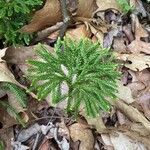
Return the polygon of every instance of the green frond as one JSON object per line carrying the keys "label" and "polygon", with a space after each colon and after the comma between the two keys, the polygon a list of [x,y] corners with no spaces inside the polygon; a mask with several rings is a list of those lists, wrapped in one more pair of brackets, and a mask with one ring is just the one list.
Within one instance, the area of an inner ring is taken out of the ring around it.
{"label": "green frond", "polygon": [[0,150],[5,150],[4,142],[0,140]]}
{"label": "green frond", "polygon": [[0,88],[5,91],[8,91],[14,94],[15,97],[16,95],[16,100],[18,100],[22,107],[27,107],[27,97],[25,92],[20,88],[16,85],[12,83],[8,82],[4,82],[0,83]]}
{"label": "green frond", "polygon": [[[99,43],[94,43],[88,39],[82,39],[78,41],[73,40],[67,37],[66,36],[62,42],[59,38],[55,46],[54,53],[50,53],[41,43],[37,46],[36,50],[40,58],[40,61],[32,60],[28,61],[28,64],[32,66],[30,68],[28,71],[28,76],[31,81],[31,88],[37,91],[37,95],[40,100],[44,99],[50,94],[54,103],[57,103],[61,101],[66,99],[68,102],[67,110],[69,111],[72,110],[77,114],[82,103],[84,105],[88,115],[95,117],[99,112],[100,108],[105,111],[109,111],[110,105],[107,100],[108,98],[115,99],[116,97],[117,90],[116,80],[120,78],[120,74],[118,71],[118,65],[115,61],[115,59],[111,50],[103,48]],[[67,82],[66,83],[69,89],[68,93],[64,95],[61,92],[61,86],[63,82]]]}

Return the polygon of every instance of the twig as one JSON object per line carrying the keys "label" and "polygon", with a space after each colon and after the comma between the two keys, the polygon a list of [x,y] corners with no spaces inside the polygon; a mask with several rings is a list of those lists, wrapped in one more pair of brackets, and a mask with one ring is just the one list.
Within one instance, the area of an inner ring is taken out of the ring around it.
{"label": "twig", "polygon": [[53,26],[47,28],[37,33],[37,38],[33,41],[36,42],[40,41],[46,38],[47,36],[56,31],[63,27],[64,23],[63,22],[59,22]]}
{"label": "twig", "polygon": [[64,36],[67,28],[68,28],[69,23],[70,25],[70,20],[71,20],[67,10],[67,5],[66,0],[59,0],[60,2],[61,9],[63,17],[63,23],[64,23],[60,31],[59,35],[62,40]]}
{"label": "twig", "polygon": [[32,150],[36,150],[38,144],[40,133],[37,133],[34,144]]}

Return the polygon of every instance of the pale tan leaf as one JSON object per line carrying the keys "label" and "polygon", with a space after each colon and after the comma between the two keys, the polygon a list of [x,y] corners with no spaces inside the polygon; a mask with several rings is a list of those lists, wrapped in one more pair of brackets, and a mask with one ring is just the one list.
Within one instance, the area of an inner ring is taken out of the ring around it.
{"label": "pale tan leaf", "polygon": [[113,144],[115,150],[147,150],[147,148],[141,143],[133,140],[127,136],[120,132],[116,132],[116,134],[110,134],[110,137],[111,141]]}
{"label": "pale tan leaf", "polygon": [[86,125],[81,123],[76,123],[72,124],[69,128],[70,132],[70,135],[73,141],[75,142],[79,140],[80,140],[81,143],[80,144],[79,150],[93,150],[94,148],[94,139],[91,129],[88,129],[90,128]]}
{"label": "pale tan leaf", "polygon": [[96,0],[96,4],[98,5],[98,9],[100,10],[104,10],[112,8],[116,9],[120,11],[121,11],[120,7],[119,6],[116,1],[117,0],[110,0],[112,1],[108,0]]}
{"label": "pale tan leaf", "polygon": [[86,119],[89,125],[90,125],[96,129],[98,133],[104,133],[106,130],[106,126],[105,126],[101,116],[95,117],[97,118],[93,118],[87,117],[85,114],[84,116]]}
{"label": "pale tan leaf", "polygon": [[139,54],[116,54],[117,58],[120,60],[126,61],[125,66],[130,69],[134,71],[141,71],[145,69],[150,67],[150,57],[149,55]]}
{"label": "pale tan leaf", "polygon": [[7,49],[8,48],[3,48],[5,49],[0,49],[0,62],[5,61],[2,59],[3,55],[4,57]]}
{"label": "pale tan leaf", "polygon": [[8,68],[6,63],[5,62],[1,62],[0,65],[0,82],[9,82],[13,83],[17,85],[21,85],[16,81],[14,76]]}
{"label": "pale tan leaf", "polygon": [[135,101],[132,96],[132,93],[130,88],[126,86],[122,85],[122,84],[119,80],[117,85],[118,89],[118,93],[117,94],[118,98],[124,101],[129,104]]}

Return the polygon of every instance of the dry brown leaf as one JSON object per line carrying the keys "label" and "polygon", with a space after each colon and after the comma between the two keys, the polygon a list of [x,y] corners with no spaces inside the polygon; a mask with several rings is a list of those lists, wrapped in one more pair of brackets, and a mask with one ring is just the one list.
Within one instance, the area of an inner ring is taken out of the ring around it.
{"label": "dry brown leaf", "polygon": [[61,21],[61,16],[60,5],[58,0],[46,0],[46,2],[43,8],[36,12],[35,13],[32,19],[30,24],[27,25],[22,28],[21,31],[30,33],[38,31],[44,28],[55,24],[60,21]]}
{"label": "dry brown leaf", "polygon": [[87,125],[80,123],[76,123],[72,124],[69,128],[70,132],[70,135],[73,141],[75,142],[79,140],[81,142],[80,145],[79,150],[93,150],[94,148],[94,139],[91,129],[89,129]]}
{"label": "dry brown leaf", "polygon": [[12,139],[14,139],[14,131],[13,127],[9,127],[11,128],[8,128],[4,130],[0,131],[0,139],[4,142],[4,146],[5,150],[13,150],[13,148],[11,144]]}
{"label": "dry brown leaf", "polygon": [[150,71],[147,70],[149,69],[145,69],[139,72],[136,72],[136,77],[138,80],[139,81],[143,83],[144,83],[145,86],[148,86],[150,83]]}
{"label": "dry brown leaf", "polygon": [[59,128],[58,132],[60,136],[61,135],[63,137],[64,137],[69,140],[70,140],[69,130],[65,123],[63,117],[61,120],[61,123],[58,124]]}
{"label": "dry brown leaf", "polygon": [[0,65],[0,82],[10,82],[20,86],[20,84],[16,81],[14,76],[8,68],[6,63],[5,62],[1,62]]}
{"label": "dry brown leaf", "polygon": [[[4,60],[0,62],[0,82],[10,82],[19,86],[19,87],[23,87],[22,86],[19,82],[17,82],[14,76],[8,68],[6,63]],[[27,122],[28,121],[28,117],[26,113],[25,113],[23,108],[19,102],[18,101],[15,95],[10,92],[8,92],[3,91],[2,93],[0,93],[1,94],[0,97],[0,99],[3,95],[4,94],[3,92],[7,93],[8,97],[8,101],[10,105],[14,108],[15,108],[16,112],[18,113],[22,113],[22,117],[23,117],[22,119]],[[1,53],[0,56],[4,57],[3,56],[5,55],[4,51],[6,52],[6,50],[5,48],[3,52],[3,50],[1,50],[2,55]],[[10,115],[12,115],[11,112]],[[1,57],[0,59],[2,60]]]}
{"label": "dry brown leaf", "polygon": [[135,101],[132,96],[132,93],[130,88],[126,86],[124,86],[119,80],[117,85],[118,89],[117,97],[122,100],[126,103],[130,104],[131,103]]}
{"label": "dry brown leaf", "polygon": [[105,149],[110,150],[114,150],[114,148],[112,142],[111,142],[109,134],[101,134],[102,140],[103,140]]}
{"label": "dry brown leaf", "polygon": [[115,52],[121,53],[124,52],[122,53],[126,52],[127,47],[126,46],[124,42],[125,42],[123,38],[114,38],[113,44],[113,48]]}
{"label": "dry brown leaf", "polygon": [[93,25],[89,24],[88,24],[90,31],[91,29],[91,34],[92,32],[95,38],[96,38],[95,41],[98,41],[102,44],[103,43],[104,33],[102,33],[102,32],[97,30]]}
{"label": "dry brown leaf", "polygon": [[97,6],[95,0],[78,0],[78,6],[77,13],[77,17],[91,18],[93,13],[97,8]]}
{"label": "dry brown leaf", "polygon": [[[61,10],[60,9],[60,5],[58,0],[47,0],[43,8],[35,13],[32,20],[31,19],[31,23],[25,26],[21,29],[22,32],[26,32],[30,33],[35,32],[50,26],[53,25],[62,20]],[[95,0],[79,0],[78,5],[77,13],[76,17],[83,17],[88,18],[92,17],[92,12],[96,10],[96,5]]]}
{"label": "dry brown leaf", "polygon": [[79,40],[79,39],[84,38],[89,38],[91,34],[89,30],[87,29],[85,25],[79,25],[74,29],[69,29],[67,30],[66,35],[67,35],[71,38]]}
{"label": "dry brown leaf", "polygon": [[98,9],[100,10],[104,10],[112,8],[116,9],[120,11],[122,10],[120,9],[118,4],[117,4],[116,0],[110,0],[112,1],[108,0],[96,0],[96,4],[98,5]]}
{"label": "dry brown leaf", "polygon": [[93,118],[87,117],[85,114],[84,116],[86,119],[89,125],[93,126],[97,131],[99,133],[104,133],[106,130],[106,126],[105,126],[101,116],[95,117],[97,118]]}
{"label": "dry brown leaf", "polygon": [[130,43],[132,44],[129,44],[127,48],[128,48],[129,52],[130,50],[131,52],[137,54],[135,53],[139,53],[143,52],[147,54],[150,54],[150,43],[148,43],[141,41],[141,39],[139,38],[144,37],[148,37],[148,34],[146,30],[144,29],[143,28],[138,19],[137,16],[133,15],[132,14],[132,19],[134,22],[134,28],[135,32],[134,30],[135,34],[135,40]]}
{"label": "dry brown leaf", "polygon": [[141,91],[145,89],[145,86],[142,82],[138,81],[137,82],[133,82],[128,84],[127,87],[129,87],[131,89],[133,97],[137,98],[138,96],[141,92]]}
{"label": "dry brown leaf", "polygon": [[35,46],[31,46],[27,47],[23,46],[17,47],[11,47],[7,48],[5,55],[3,58],[5,61],[6,59],[6,62],[14,64],[25,64],[26,60],[31,58],[35,58],[36,57],[36,53],[35,53],[34,49],[36,45]]}
{"label": "dry brown leaf", "polygon": [[146,93],[140,97],[138,102],[142,107],[145,115],[150,121],[150,92],[148,93]]}
{"label": "dry brown leaf", "polygon": [[149,131],[148,133],[147,130],[139,123],[130,123],[130,130],[131,130],[138,133],[142,136],[146,136],[145,137],[150,135]]}
{"label": "dry brown leaf", "polygon": [[110,137],[111,141],[113,144],[115,150],[136,150],[134,149],[143,150],[147,150],[147,148],[141,143],[137,141],[133,140],[127,136],[120,132],[116,132],[115,134],[110,134]]}
{"label": "dry brown leaf", "polygon": [[[34,49],[35,49],[36,45],[32,46],[24,47],[26,46],[14,47],[9,47],[6,51],[6,53],[4,57],[2,58],[5,60],[9,63],[15,64],[18,65],[21,70],[24,74],[26,74],[28,67],[26,63],[26,60],[33,59],[38,59],[38,57]],[[53,52],[53,48],[49,47],[51,46],[45,45],[43,46],[46,46],[49,51],[52,52]]]}
{"label": "dry brown leaf", "polygon": [[123,126],[124,125],[128,125],[130,122],[124,114],[117,110],[117,116],[119,125]]}
{"label": "dry brown leaf", "polygon": [[39,150],[49,150],[51,145],[50,146],[50,141],[45,137],[42,143],[39,148]]}
{"label": "dry brown leaf", "polygon": [[110,103],[116,107],[118,109],[126,116],[132,121],[138,122],[139,124],[139,122],[146,128],[149,133],[150,131],[150,123],[137,109],[131,106],[124,103],[123,101],[119,100],[117,101],[110,101]]}
{"label": "dry brown leaf", "polygon": [[150,67],[150,56],[142,54],[116,54],[117,58],[117,59],[121,60],[126,61],[125,66],[130,69],[134,71],[141,71],[145,69]]}
{"label": "dry brown leaf", "polygon": [[130,6],[132,6],[133,7],[135,12],[137,13],[135,14],[142,14],[142,17],[146,17],[147,15],[147,13],[143,5],[142,0],[129,0],[130,2]]}
{"label": "dry brown leaf", "polygon": [[139,40],[136,38],[132,43],[131,41],[131,45],[130,43],[127,48],[129,48],[127,49],[133,53],[139,53],[143,52],[147,54],[150,54],[150,43],[142,42],[144,41]]}
{"label": "dry brown leaf", "polygon": [[6,110],[5,110],[2,108],[0,108],[0,114],[4,114],[2,115],[0,115],[0,131],[1,133],[1,129],[5,129],[10,127],[16,124],[16,120],[7,113]]}

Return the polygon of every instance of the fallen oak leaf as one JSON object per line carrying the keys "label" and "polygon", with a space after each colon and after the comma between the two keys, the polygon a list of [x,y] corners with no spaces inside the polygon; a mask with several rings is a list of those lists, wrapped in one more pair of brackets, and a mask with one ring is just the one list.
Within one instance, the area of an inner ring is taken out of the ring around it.
{"label": "fallen oak leaf", "polygon": [[132,15],[132,19],[134,23],[135,36],[135,40],[130,43],[127,47],[127,49],[133,53],[139,53],[144,52],[142,53],[150,54],[150,43],[148,43],[141,41],[141,37],[148,37],[148,33],[147,32],[142,26],[139,21],[137,16],[136,15]]}
{"label": "fallen oak leaf", "polygon": [[117,59],[125,61],[125,66],[130,69],[134,71],[141,71],[145,69],[150,67],[150,56],[142,54],[116,54],[117,58]]}

